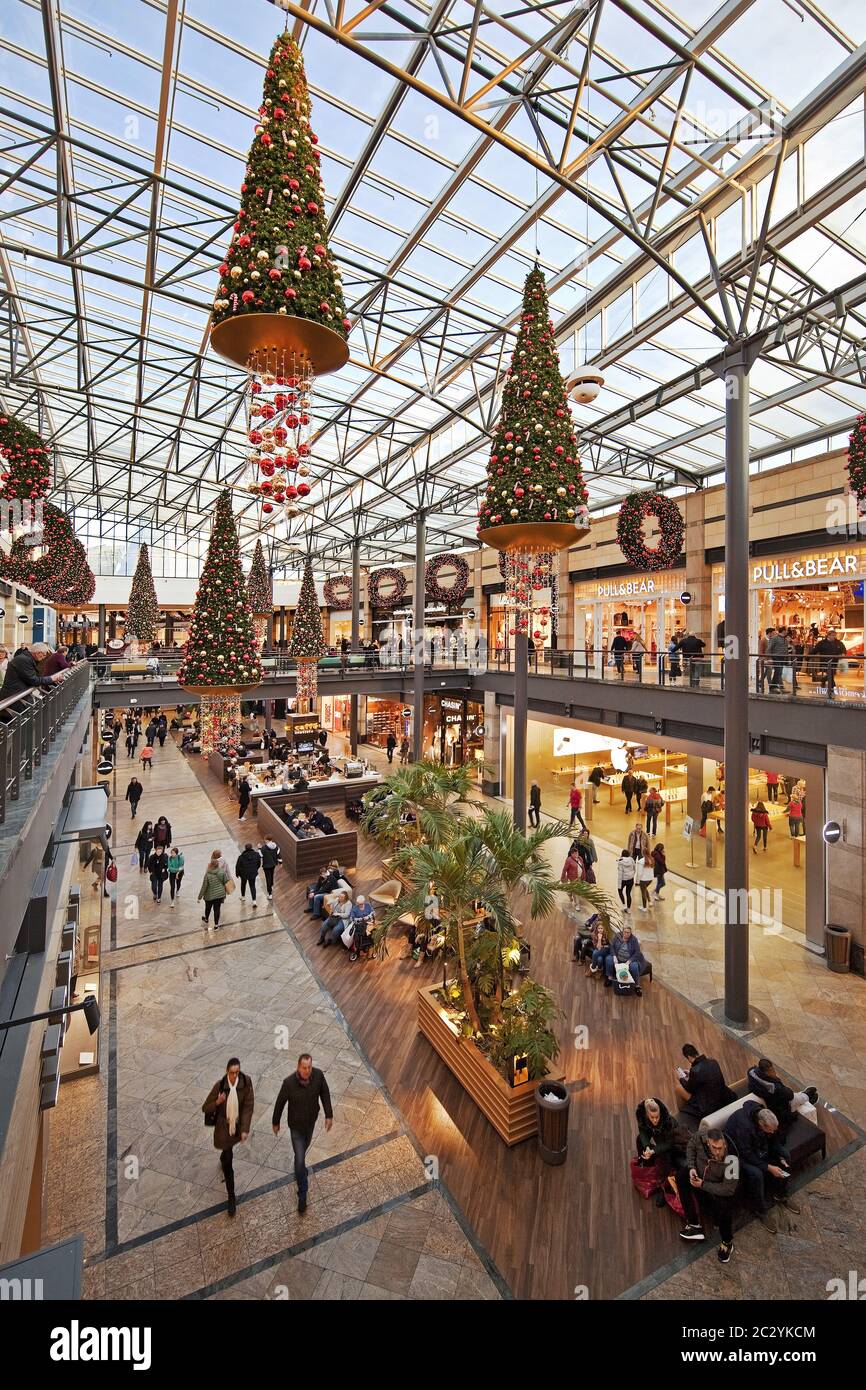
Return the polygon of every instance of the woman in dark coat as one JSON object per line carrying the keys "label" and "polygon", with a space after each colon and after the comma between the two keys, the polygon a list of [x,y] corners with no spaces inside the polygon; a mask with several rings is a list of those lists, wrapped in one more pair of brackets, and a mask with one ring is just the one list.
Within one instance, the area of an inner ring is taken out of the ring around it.
{"label": "woman in dark coat", "polygon": [[233,1149],[236,1143],[247,1140],[250,1131],[254,1108],[254,1090],[251,1078],[241,1072],[239,1059],[233,1056],[227,1063],[225,1075],[214,1085],[202,1107],[204,1114],[214,1126],[214,1147],[220,1151],[220,1161],[227,1190],[228,1214],[234,1216],[236,1208],[233,1162]]}
{"label": "woman in dark coat", "polygon": [[238,783],[239,821],[244,818],[250,804],[251,797],[248,779],[244,775]]}
{"label": "woman in dark coat", "polygon": [[[676,1131],[675,1121],[664,1104],[658,1098],[648,1097],[635,1108],[638,1128],[636,1143],[637,1156],[641,1166],[655,1165],[660,1185],[663,1189],[666,1178],[672,1172],[675,1165],[674,1151]],[[661,1189],[656,1194],[656,1205],[660,1207],[666,1203]]]}

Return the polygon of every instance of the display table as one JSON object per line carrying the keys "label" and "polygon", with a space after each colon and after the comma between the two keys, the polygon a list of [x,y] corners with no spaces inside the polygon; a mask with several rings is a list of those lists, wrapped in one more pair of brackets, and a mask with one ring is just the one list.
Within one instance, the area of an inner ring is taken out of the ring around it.
{"label": "display table", "polygon": [[265,751],[260,749],[244,753],[233,759],[227,757],[216,751],[212,751],[208,756],[208,762],[209,770],[223,783],[227,782],[227,773],[229,766],[233,763],[237,766],[241,766],[247,762],[254,766],[261,765],[269,756]]}

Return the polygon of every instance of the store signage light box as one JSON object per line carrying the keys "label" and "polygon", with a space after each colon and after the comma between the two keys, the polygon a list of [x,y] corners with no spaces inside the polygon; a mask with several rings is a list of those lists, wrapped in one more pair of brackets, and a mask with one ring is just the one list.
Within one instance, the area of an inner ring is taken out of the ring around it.
{"label": "store signage light box", "polygon": [[801,560],[781,561],[773,561],[753,565],[753,583],[775,584],[787,581],[857,574],[860,570],[861,564],[859,555],[848,553],[812,556]]}

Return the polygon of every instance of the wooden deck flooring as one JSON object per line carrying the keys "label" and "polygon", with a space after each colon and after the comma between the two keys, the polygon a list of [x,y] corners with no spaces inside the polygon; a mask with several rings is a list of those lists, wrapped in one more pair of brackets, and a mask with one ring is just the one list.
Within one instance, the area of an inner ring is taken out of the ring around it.
{"label": "wooden deck flooring", "polygon": [[[718,1058],[729,1080],[742,1076],[756,1055],[656,977],[641,999],[617,997],[570,962],[572,929],[560,913],[526,931],[532,947],[532,974],[556,993],[566,1016],[559,1033],[562,1051],[557,1063],[569,1082],[587,1083],[572,1094],[568,1160],[558,1168],[542,1163],[533,1140],[508,1150],[416,1028],[416,990],[439,974],[434,967],[397,959],[402,946],[395,943],[388,961],[351,964],[342,948],[317,948],[318,926],[304,912],[304,888],[278,869],[275,890],[276,906],[426,1153],[437,1160],[440,1176],[517,1299],[574,1299],[582,1287],[591,1300],[614,1298],[676,1261],[693,1257],[693,1247],[684,1250],[675,1216],[640,1198],[630,1185],[628,1162],[634,1143],[634,1107],[644,1096],[656,1095],[673,1107],[673,1073],[686,1040]],[[381,882],[379,849],[359,834],[358,891],[370,890]],[[238,834],[237,807],[205,766],[194,763],[204,787],[234,834]],[[828,1157],[859,1136],[838,1114],[822,1110],[821,1121],[828,1134]],[[577,1048],[575,1029],[586,1028],[587,1048]],[[247,821],[252,839],[258,827]]]}

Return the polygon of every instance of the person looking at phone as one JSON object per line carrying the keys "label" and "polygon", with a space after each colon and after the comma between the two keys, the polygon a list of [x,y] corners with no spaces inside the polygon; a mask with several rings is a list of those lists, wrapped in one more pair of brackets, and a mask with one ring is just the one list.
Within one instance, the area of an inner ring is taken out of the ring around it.
{"label": "person looking at phone", "polygon": [[739,1154],[742,1192],[747,1203],[755,1211],[765,1228],[774,1233],[778,1230],[772,1203],[782,1204],[794,1214],[799,1214],[800,1206],[784,1191],[790,1175],[790,1160],[779,1140],[779,1123],[777,1117],[758,1101],[747,1101],[726,1120],[724,1127],[725,1138],[733,1144]]}
{"label": "person looking at phone", "polygon": [[678,1067],[675,1094],[680,1106],[680,1113],[699,1120],[728,1104],[736,1097],[726,1084],[720,1065],[716,1059],[703,1055],[691,1042],[682,1046],[682,1054],[685,1060],[685,1067]]}

